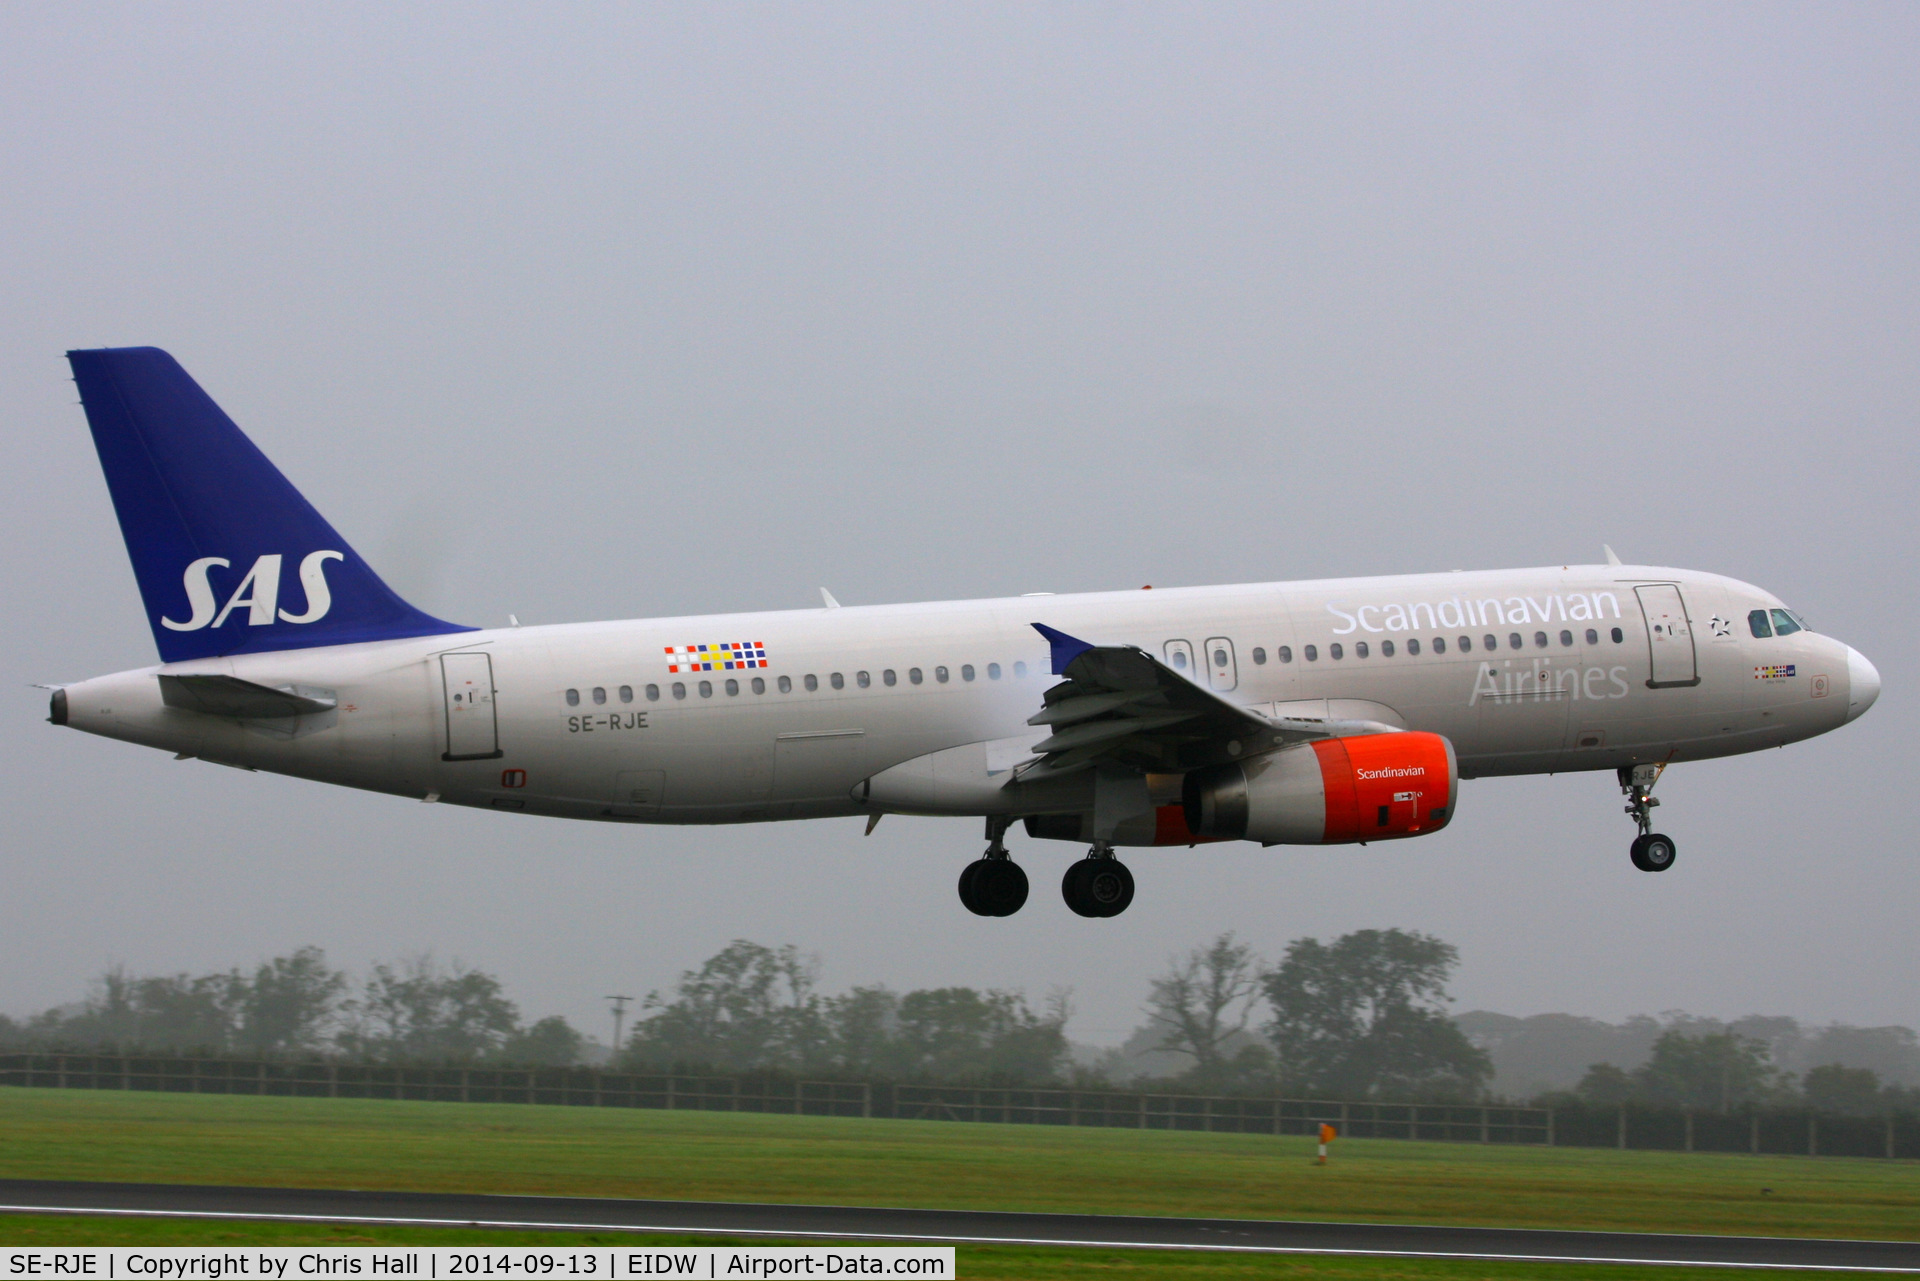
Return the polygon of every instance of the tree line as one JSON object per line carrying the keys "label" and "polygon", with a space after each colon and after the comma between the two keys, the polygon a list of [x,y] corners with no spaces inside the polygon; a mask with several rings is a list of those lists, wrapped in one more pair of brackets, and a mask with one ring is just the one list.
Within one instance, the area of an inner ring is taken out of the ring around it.
{"label": "tree line", "polygon": [[1124,1070],[1124,1057],[1075,1061],[1066,1031],[1070,1003],[1057,992],[1036,1012],[1022,993],[956,987],[897,993],[883,986],[858,987],[835,997],[816,992],[812,968],[791,947],[774,949],[740,939],[681,978],[672,993],[653,992],[620,1055],[623,1066],[1005,1083],[1137,1084],[1199,1092],[1288,1092],[1316,1097],[1477,1098],[1492,1070],[1489,1060],[1448,1020],[1445,984],[1458,962],[1457,950],[1437,938],[1398,930],[1365,930],[1333,940],[1295,939],[1278,965],[1269,968],[1250,947],[1228,934],[1179,958],[1151,982],[1144,1010],[1151,1047],[1181,1065],[1158,1079]]}
{"label": "tree line", "polygon": [[361,983],[327,964],[323,950],[309,946],[261,964],[251,971],[135,977],[119,966],[108,968],[85,1001],[16,1021],[0,1015],[0,1048],[15,1050],[159,1051],[268,1057],[331,1055],[374,1063],[483,1062],[561,1066],[577,1062],[585,1041],[563,1018],[550,1017],[526,1024],[496,977],[458,964],[444,965],[427,956],[376,965]]}
{"label": "tree line", "polygon": [[[1637,1104],[1723,1111],[1784,1105],[1863,1115],[1920,1108],[1920,1081],[1890,1080],[1862,1062],[1920,1072],[1920,1044],[1909,1029],[1828,1029],[1816,1045],[1790,1019],[1749,1019],[1730,1026],[1678,1015],[1615,1026],[1566,1016],[1451,1015],[1447,986],[1460,960],[1455,947],[1430,935],[1389,928],[1291,941],[1273,964],[1230,932],[1173,959],[1147,985],[1142,1026],[1120,1048],[1103,1051],[1069,1042],[1070,994],[1055,991],[1036,1006],[1022,991],[955,986],[904,991],[871,984],[832,994],[819,991],[817,963],[795,949],[737,940],[645,999],[629,1035],[617,1047],[596,1047],[595,1063],[626,1071],[730,1074],[760,1072],[842,1079],[1124,1088],[1358,1100],[1471,1101],[1490,1098],[1496,1055],[1510,1057],[1516,1045],[1556,1041],[1563,1057],[1597,1049],[1619,1059],[1619,1034],[1637,1037],[1638,1066],[1589,1058],[1576,1084],[1530,1093],[1535,1103]],[[494,975],[424,956],[377,965],[357,981],[310,946],[242,972],[141,977],[111,967],[82,1002],[17,1021],[0,1016],[0,1049],[153,1050],[266,1057],[321,1056],[362,1062],[572,1066],[595,1047],[560,1016],[525,1021]],[[1831,1060],[1848,1045],[1853,1063]]]}
{"label": "tree line", "polygon": [[1756,1108],[1806,1106],[1823,1112],[1863,1116],[1920,1110],[1920,1088],[1884,1083],[1873,1069],[1836,1063],[1821,1064],[1797,1075],[1774,1064],[1766,1041],[1730,1031],[1692,1033],[1675,1026],[1659,1035],[1646,1062],[1630,1071],[1611,1063],[1594,1064],[1569,1094],[1545,1096],[1549,1104],[1564,1098],[1599,1106],[1636,1104],[1725,1113]]}

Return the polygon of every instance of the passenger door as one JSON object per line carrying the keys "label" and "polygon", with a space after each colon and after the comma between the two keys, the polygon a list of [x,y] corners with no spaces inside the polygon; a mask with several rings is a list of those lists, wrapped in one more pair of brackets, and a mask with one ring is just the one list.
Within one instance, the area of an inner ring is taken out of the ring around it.
{"label": "passenger door", "polygon": [[456,653],[441,655],[447,747],[442,759],[446,761],[489,759],[503,756],[498,744],[496,707],[490,656],[484,653]]}
{"label": "passenger door", "polygon": [[1635,587],[1646,625],[1650,651],[1650,674],[1646,683],[1649,688],[1687,687],[1699,684],[1696,650],[1683,598],[1677,584],[1651,584]]}

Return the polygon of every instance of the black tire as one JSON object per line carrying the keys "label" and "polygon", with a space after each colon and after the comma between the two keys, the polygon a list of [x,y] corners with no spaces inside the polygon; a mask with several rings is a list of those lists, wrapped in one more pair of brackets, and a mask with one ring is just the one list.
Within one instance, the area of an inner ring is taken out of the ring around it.
{"label": "black tire", "polygon": [[973,914],[984,916],[991,914],[980,901],[974,887],[980,869],[988,862],[984,859],[979,859],[967,864],[960,875],[958,886],[959,897],[963,905]]}
{"label": "black tire", "polygon": [[977,868],[969,889],[978,906],[973,908],[978,914],[997,917],[1011,916],[1023,907],[1029,895],[1029,881],[1024,871],[1009,858],[979,859],[972,867]]}
{"label": "black tire", "polygon": [[1630,847],[1630,860],[1635,868],[1642,871],[1650,871],[1651,869],[1644,860],[1644,845],[1647,838],[1643,835],[1635,838]]}
{"label": "black tire", "polygon": [[1096,919],[1116,916],[1125,911],[1134,897],[1134,882],[1129,870],[1119,860],[1086,858],[1070,865],[1062,881],[1062,894],[1070,910],[1083,917]]}
{"label": "black tire", "polygon": [[1677,848],[1672,838],[1658,833],[1645,835],[1636,842],[1637,850],[1636,865],[1647,872],[1663,872],[1671,868],[1677,857]]}

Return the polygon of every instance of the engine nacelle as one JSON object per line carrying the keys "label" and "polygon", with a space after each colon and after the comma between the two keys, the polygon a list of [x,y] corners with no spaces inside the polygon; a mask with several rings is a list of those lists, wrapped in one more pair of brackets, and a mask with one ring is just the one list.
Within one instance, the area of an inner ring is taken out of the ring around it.
{"label": "engine nacelle", "polygon": [[1185,823],[1194,836],[1204,839],[1247,839],[1265,844],[1330,844],[1414,836],[1440,830],[1452,818],[1458,779],[1455,753],[1447,738],[1428,732],[1396,732],[1311,741],[1252,759],[1186,774],[1182,796]]}

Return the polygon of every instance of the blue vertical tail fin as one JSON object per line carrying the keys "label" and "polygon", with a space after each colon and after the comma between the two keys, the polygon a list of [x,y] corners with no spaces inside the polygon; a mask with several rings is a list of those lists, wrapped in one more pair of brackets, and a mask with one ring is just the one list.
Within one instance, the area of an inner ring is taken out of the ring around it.
{"label": "blue vertical tail fin", "polygon": [[421,613],[391,590],[169,354],[154,347],[67,352],[161,658],[167,661],[472,631]]}

